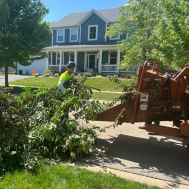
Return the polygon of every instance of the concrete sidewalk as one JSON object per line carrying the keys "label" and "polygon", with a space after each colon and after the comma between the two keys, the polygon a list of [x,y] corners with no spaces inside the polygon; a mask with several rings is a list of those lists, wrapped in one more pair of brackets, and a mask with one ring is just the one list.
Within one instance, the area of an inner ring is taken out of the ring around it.
{"label": "concrete sidewalk", "polygon": [[[182,139],[166,136],[161,135],[153,136],[148,135],[148,131],[137,129],[144,123],[137,123],[133,125],[129,123],[124,123],[123,125],[113,128],[108,129],[105,133],[98,133],[98,139],[97,139],[95,156],[88,158],[82,158],[78,161],[86,163],[90,166],[91,165],[95,165],[101,167],[105,169],[117,170],[122,172],[135,174],[136,176],[139,175],[168,182],[166,187],[171,188],[179,188],[181,184],[186,186],[183,188],[189,188],[189,162],[186,155],[186,149],[182,145]],[[107,122],[100,122],[94,121],[90,124],[98,126],[102,128],[111,124]],[[161,122],[160,124],[164,126],[172,126],[172,122]]]}
{"label": "concrete sidewalk", "polygon": [[[23,79],[31,77],[32,77],[34,76],[30,76],[18,75],[8,75],[8,80],[9,82]],[[6,83],[5,82],[5,76],[0,76],[0,84]]]}

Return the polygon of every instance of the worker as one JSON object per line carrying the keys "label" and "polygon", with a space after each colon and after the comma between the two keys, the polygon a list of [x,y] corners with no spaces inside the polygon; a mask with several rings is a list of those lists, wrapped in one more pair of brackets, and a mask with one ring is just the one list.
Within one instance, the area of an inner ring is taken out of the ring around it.
{"label": "worker", "polygon": [[[146,128],[147,124],[151,124],[153,122],[145,122],[144,126],[140,126],[139,129],[143,129],[146,130],[147,128],[147,126]],[[150,132],[147,134],[152,135],[160,135],[158,133]],[[161,123],[158,121],[154,121],[154,125],[159,125]]]}
{"label": "worker", "polygon": [[63,91],[65,87],[65,85],[68,81],[74,77],[75,78],[77,77],[73,74],[75,67],[75,63],[73,61],[69,61],[71,62],[68,62],[66,69],[67,67],[67,71],[62,74],[61,75],[58,82],[58,85],[61,91]]}

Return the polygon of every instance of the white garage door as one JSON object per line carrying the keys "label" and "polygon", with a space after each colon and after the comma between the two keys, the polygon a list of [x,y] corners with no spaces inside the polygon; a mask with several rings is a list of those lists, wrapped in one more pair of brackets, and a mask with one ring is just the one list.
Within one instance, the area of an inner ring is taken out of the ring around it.
{"label": "white garage door", "polygon": [[25,66],[19,65],[19,70],[22,70],[22,74],[24,75],[26,74],[26,70],[29,70],[29,74],[32,75],[31,71],[32,73],[32,70],[36,71],[34,72],[37,73],[41,75],[43,74],[43,73],[46,69],[46,59],[40,59],[42,60],[37,60],[32,63],[31,65],[27,66]]}

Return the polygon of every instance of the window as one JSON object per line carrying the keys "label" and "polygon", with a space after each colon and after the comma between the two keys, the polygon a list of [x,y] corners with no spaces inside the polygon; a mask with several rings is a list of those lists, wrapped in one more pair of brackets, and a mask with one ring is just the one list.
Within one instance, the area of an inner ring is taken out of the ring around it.
{"label": "window", "polygon": [[126,33],[126,38],[130,38],[131,37],[131,33],[127,32],[129,33]]}
{"label": "window", "polygon": [[70,29],[70,42],[77,42],[78,40],[78,29]]}
{"label": "window", "polygon": [[61,64],[60,63],[60,53],[57,53],[57,65]]}
{"label": "window", "polygon": [[73,61],[74,63],[74,53],[70,53],[70,60],[68,61]]}
{"label": "window", "polygon": [[116,51],[112,51],[111,53],[110,51],[110,64],[117,64],[117,52]]}
{"label": "window", "polygon": [[88,40],[97,40],[98,30],[98,25],[92,25],[88,26]]}
{"label": "window", "polygon": [[120,39],[120,31],[119,33],[112,37],[110,37],[110,40],[116,40]]}
{"label": "window", "polygon": [[[111,37],[110,36],[110,40],[116,40],[120,39],[120,32],[118,32],[115,36]],[[114,26],[112,25],[107,25],[108,28]]]}
{"label": "window", "polygon": [[64,42],[64,30],[57,30],[57,42]]}

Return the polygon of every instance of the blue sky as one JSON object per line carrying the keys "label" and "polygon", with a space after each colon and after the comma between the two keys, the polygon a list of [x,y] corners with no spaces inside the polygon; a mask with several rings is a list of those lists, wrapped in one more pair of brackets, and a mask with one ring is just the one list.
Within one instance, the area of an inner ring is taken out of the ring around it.
{"label": "blue sky", "polygon": [[95,1],[89,0],[42,0],[46,6],[50,8],[50,12],[49,13],[45,18],[45,20],[51,22],[58,21],[68,14],[70,13],[81,12],[89,11],[93,8],[96,10],[112,8],[116,8],[120,6],[125,4],[125,1],[123,0],[93,0]]}

